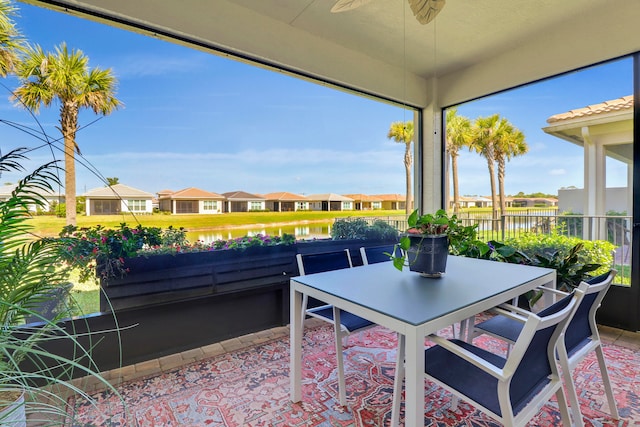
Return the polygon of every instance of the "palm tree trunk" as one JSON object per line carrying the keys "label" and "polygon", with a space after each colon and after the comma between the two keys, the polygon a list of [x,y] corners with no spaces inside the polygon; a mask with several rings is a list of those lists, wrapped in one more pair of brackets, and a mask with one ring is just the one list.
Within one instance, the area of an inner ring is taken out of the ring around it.
{"label": "palm tree trunk", "polygon": [[75,154],[76,146],[75,137],[77,126],[77,120],[78,110],[77,106],[63,104],[61,108],[61,129],[64,139],[64,155],[65,177],[65,192],[66,214],[66,225],[76,225],[76,190],[75,167]]}
{"label": "palm tree trunk", "polygon": [[505,160],[503,156],[497,157],[498,169],[498,183],[499,187],[500,209],[500,216],[504,215],[506,211],[505,191],[504,187],[505,175]]}
{"label": "palm tree trunk", "polygon": [[496,193],[495,170],[493,160],[488,160],[488,166],[490,177],[491,198],[492,202],[492,219],[496,220],[497,218],[498,206]]}
{"label": "palm tree trunk", "polygon": [[406,201],[405,211],[408,215],[413,210],[412,205],[412,200],[411,169],[412,162],[411,149],[411,140],[406,146],[404,158],[405,169],[406,175]]}

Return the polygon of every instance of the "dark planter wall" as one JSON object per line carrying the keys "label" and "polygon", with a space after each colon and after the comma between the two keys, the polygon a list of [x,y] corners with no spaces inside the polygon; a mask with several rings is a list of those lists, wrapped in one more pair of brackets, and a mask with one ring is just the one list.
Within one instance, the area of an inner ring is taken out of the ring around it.
{"label": "dark planter wall", "polygon": [[101,282],[103,291],[100,302],[101,312],[109,311],[111,306],[117,310],[220,294],[271,285],[285,284],[291,276],[298,274],[295,262],[296,246],[253,247],[242,251],[232,250],[154,256],[128,259],[125,266],[130,271],[125,277]]}
{"label": "dark planter wall", "polygon": [[[346,249],[350,250],[354,266],[363,265],[358,248],[391,243],[387,241],[340,240],[319,240],[299,243],[291,246],[252,248],[246,251],[224,251],[131,259],[126,262],[131,271],[126,277],[103,284],[115,312],[115,319],[104,299],[105,312],[64,322],[81,334],[86,331],[93,331],[94,358],[99,370],[108,370],[195,348],[223,340],[289,323],[289,279],[298,275],[295,254],[300,253],[317,253]],[[44,348],[54,353],[69,356],[73,353],[73,345],[63,339],[46,343]],[[113,332],[98,332],[111,330],[117,326],[123,329],[119,335]]]}

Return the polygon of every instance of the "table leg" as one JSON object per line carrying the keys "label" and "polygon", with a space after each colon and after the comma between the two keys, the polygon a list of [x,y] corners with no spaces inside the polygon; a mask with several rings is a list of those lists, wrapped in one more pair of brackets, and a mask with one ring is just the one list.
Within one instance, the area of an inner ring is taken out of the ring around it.
{"label": "table leg", "polygon": [[398,343],[394,384],[392,406],[391,427],[399,427],[399,418],[401,403],[401,398],[403,381],[405,377],[404,365],[405,363],[405,338],[403,334],[398,333]]}
{"label": "table leg", "polygon": [[342,334],[340,316],[340,309],[333,305],[334,325],[334,329],[338,375],[339,397],[340,405],[345,406],[347,405],[346,396],[346,385],[344,371],[344,360],[342,341]]}
{"label": "table leg", "polygon": [[302,370],[301,366],[302,360],[302,294],[294,290],[293,283],[290,286],[290,374],[290,398],[292,402],[297,402],[301,401],[302,375]]}
{"label": "table leg", "polygon": [[417,330],[409,330],[405,338],[405,427],[420,427],[424,425],[424,363],[425,359],[424,354],[424,336],[418,334]]}

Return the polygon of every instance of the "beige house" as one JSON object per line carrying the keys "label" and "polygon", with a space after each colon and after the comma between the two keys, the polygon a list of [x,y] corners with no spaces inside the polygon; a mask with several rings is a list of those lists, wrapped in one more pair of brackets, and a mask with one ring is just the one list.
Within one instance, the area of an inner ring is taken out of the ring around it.
{"label": "beige house", "polygon": [[[492,201],[490,197],[478,196],[459,196],[459,208],[484,208],[492,206]],[[450,198],[449,202],[450,208],[453,208],[454,204],[453,198]]]}
{"label": "beige house", "polygon": [[115,184],[117,185],[96,188],[88,191],[82,195],[86,198],[85,203],[86,215],[115,215],[127,212],[138,214],[149,214],[153,212],[152,207],[153,194],[122,184]]}
{"label": "beige house", "polygon": [[353,199],[353,210],[371,210],[382,209],[382,199],[376,196],[372,196],[363,194],[346,194],[343,196]]}
{"label": "beige house", "polygon": [[305,210],[309,210],[309,200],[304,196],[287,192],[276,192],[263,195],[265,202],[266,209],[275,212],[287,212]]}
{"label": "beige house", "polygon": [[242,191],[235,191],[231,192],[223,193],[224,198],[226,199],[223,211],[226,212],[239,212],[262,211],[266,210],[266,201],[264,197],[259,195],[249,193]]}
{"label": "beige house", "polygon": [[381,199],[381,209],[386,210],[404,210],[406,205],[406,196],[399,194],[377,194],[372,196]]}
{"label": "beige house", "polygon": [[[56,205],[61,203],[65,203],[65,194],[57,191],[51,192],[47,192],[43,190],[36,190],[39,194],[43,196],[44,200],[44,205],[41,209],[45,211],[50,211],[52,207]],[[11,195],[11,194],[15,188],[15,184],[6,184],[0,186],[0,201],[6,201]],[[38,210],[38,207],[34,205],[30,205],[29,208],[30,211],[35,212]]]}
{"label": "beige house", "polygon": [[224,196],[219,194],[192,187],[174,192],[168,190],[164,190],[158,193],[159,210],[176,214],[219,214],[223,212]]}
{"label": "beige house", "polygon": [[348,197],[333,193],[325,193],[321,194],[315,194],[307,196],[309,200],[309,209],[316,211],[340,211],[353,210],[353,206],[354,200]]}

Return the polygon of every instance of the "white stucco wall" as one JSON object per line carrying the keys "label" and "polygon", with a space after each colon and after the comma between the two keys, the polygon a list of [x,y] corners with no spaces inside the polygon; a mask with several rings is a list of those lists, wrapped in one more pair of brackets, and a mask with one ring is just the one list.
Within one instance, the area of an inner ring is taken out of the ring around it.
{"label": "white stucco wall", "polygon": [[[583,199],[584,189],[560,189],[558,192],[558,211],[561,213],[566,211],[570,211],[574,213],[584,213],[584,204]],[[605,190],[605,213],[610,211],[631,213],[630,201],[628,199],[627,187],[612,187]]]}

